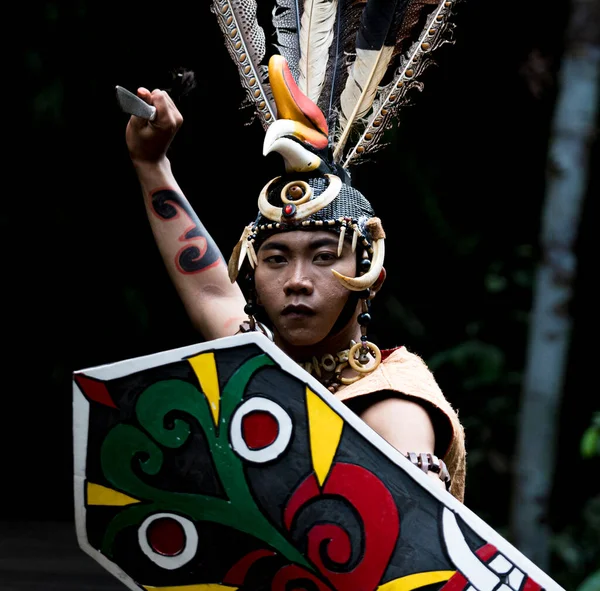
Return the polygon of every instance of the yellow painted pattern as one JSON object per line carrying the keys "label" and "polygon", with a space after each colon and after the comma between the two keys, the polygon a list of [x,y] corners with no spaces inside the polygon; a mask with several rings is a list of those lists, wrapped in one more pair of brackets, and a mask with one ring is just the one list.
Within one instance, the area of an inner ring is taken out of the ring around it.
{"label": "yellow painted pattern", "polygon": [[312,464],[320,486],[322,486],[327,476],[340,441],[343,427],[343,419],[329,407],[320,397],[307,386],[306,395]]}
{"label": "yellow painted pattern", "polygon": [[218,584],[198,584],[194,585],[162,587],[146,586],[143,588],[149,591],[153,590],[168,591],[236,591],[239,587],[235,587]]}
{"label": "yellow painted pattern", "polygon": [[432,571],[430,572],[416,573],[389,582],[378,587],[376,591],[412,591],[428,585],[448,581],[457,571]]}
{"label": "yellow painted pattern", "polygon": [[95,483],[87,482],[87,504],[90,505],[113,506],[123,506],[141,502],[139,500],[117,491]]}
{"label": "yellow painted pattern", "polygon": [[211,352],[198,355],[189,359],[189,361],[200,383],[203,392],[208,400],[210,409],[213,417],[214,424],[217,425],[219,419],[220,403],[220,394],[218,378],[214,353]]}

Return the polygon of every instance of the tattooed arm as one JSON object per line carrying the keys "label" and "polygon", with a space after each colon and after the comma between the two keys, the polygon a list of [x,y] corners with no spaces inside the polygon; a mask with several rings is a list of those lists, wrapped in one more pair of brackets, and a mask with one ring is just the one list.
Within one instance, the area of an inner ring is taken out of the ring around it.
{"label": "tattooed arm", "polygon": [[156,120],[150,122],[132,115],[127,126],[126,135],[128,150],[143,192],[145,206],[153,234],[169,274],[193,324],[207,340],[234,334],[247,317],[244,313],[245,300],[238,285],[230,282],[227,271],[227,265],[217,246],[193,210],[174,178],[166,153],[176,133],[183,121],[181,114],[166,92],[157,89],[151,93],[146,89],[140,88],[137,94],[157,108]]}

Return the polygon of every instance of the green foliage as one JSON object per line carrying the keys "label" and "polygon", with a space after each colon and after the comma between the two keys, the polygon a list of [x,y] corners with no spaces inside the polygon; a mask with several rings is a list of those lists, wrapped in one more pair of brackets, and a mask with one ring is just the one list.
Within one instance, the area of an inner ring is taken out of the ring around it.
{"label": "green foliage", "polygon": [[558,574],[557,579],[566,589],[573,589],[577,591],[600,591],[600,587],[594,587],[594,582],[600,580],[600,571],[597,567],[600,560],[600,494],[586,502],[581,510],[570,522],[562,531],[554,535],[552,539],[552,549],[555,559],[558,564],[555,569]]}
{"label": "green foliage", "polygon": [[[597,564],[600,560],[600,493],[594,498],[590,499],[586,504],[584,508],[584,517],[587,517],[586,522],[588,527],[595,536],[595,540],[590,540],[590,545],[586,544],[581,550],[581,554],[585,556],[590,560],[590,564]],[[593,415],[591,424],[583,434],[581,442],[581,453],[584,458],[591,458],[595,456],[600,456],[600,412],[597,412]],[[599,568],[586,577],[576,591],[600,591],[600,568]]]}
{"label": "green foliage", "polygon": [[493,344],[485,343],[476,339],[470,339],[451,348],[433,355],[429,360],[429,366],[434,372],[449,364],[461,373],[463,377],[461,383],[463,390],[471,391],[494,384],[501,380],[503,376],[505,357],[501,349]]}
{"label": "green foliage", "polygon": [[600,591],[600,569],[585,579],[581,585],[577,589],[577,591]]}
{"label": "green foliage", "polygon": [[587,428],[582,437],[580,446],[582,457],[589,458],[600,455],[600,412],[598,412],[593,415],[591,425]]}
{"label": "green foliage", "polygon": [[[573,516],[562,530],[554,535],[552,539],[552,549],[557,565],[555,569],[558,574],[557,580],[567,589],[577,591],[600,591],[600,570],[598,566],[600,562],[600,492],[585,500],[581,509],[571,508]],[[585,430],[581,440],[580,449],[581,455],[584,459],[584,478],[590,478],[595,482],[594,469],[591,462],[596,461],[600,456],[600,450],[598,446],[600,425],[600,411],[592,414],[591,425]]]}

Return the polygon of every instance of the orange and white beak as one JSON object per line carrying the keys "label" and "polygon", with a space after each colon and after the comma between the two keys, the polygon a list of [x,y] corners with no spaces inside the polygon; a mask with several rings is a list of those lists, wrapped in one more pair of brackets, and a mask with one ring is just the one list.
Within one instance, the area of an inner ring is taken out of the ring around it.
{"label": "orange and white beak", "polygon": [[323,162],[317,152],[328,149],[328,127],[324,116],[318,106],[300,91],[290,71],[286,60],[280,55],[273,55],[269,62],[269,79],[277,110],[277,118],[267,129],[263,146],[263,156],[275,151],[284,157],[286,172],[307,172],[317,169]]}
{"label": "orange and white beak", "polygon": [[284,158],[286,172],[309,172],[317,169],[323,162],[321,158],[309,148],[318,150],[327,148],[327,139],[318,132],[302,124],[292,120],[280,119],[271,124],[267,130],[263,145],[263,156],[276,151]]}

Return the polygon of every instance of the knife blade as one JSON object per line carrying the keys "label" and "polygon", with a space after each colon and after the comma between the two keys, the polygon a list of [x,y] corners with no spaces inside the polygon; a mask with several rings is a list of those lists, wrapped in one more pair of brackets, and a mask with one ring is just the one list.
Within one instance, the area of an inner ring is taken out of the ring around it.
{"label": "knife blade", "polygon": [[135,94],[122,87],[117,85],[116,88],[116,95],[120,108],[126,113],[133,115],[152,121],[156,118],[156,108],[146,102]]}

